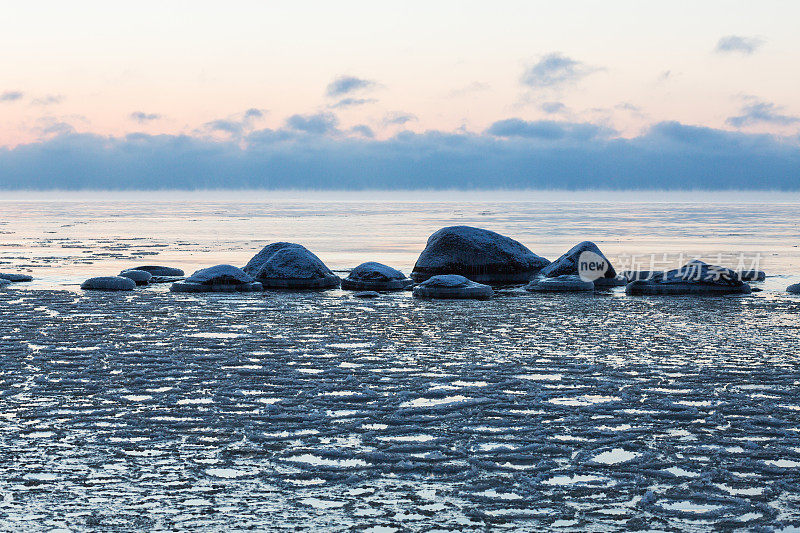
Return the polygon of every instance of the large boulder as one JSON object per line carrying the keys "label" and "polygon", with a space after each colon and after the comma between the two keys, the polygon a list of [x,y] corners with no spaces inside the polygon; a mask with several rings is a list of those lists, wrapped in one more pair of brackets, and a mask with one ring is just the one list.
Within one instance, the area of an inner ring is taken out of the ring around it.
{"label": "large boulder", "polygon": [[559,258],[542,269],[539,274],[547,278],[555,278],[561,276],[580,276],[586,281],[593,281],[596,286],[608,286],[625,284],[624,280],[617,281],[617,273],[612,264],[595,243],[588,241],[583,241],[572,248]]}
{"label": "large boulder", "polygon": [[11,282],[29,282],[33,280],[32,276],[23,274],[9,273],[0,273],[0,280],[5,280]]}
{"label": "large boulder", "polygon": [[787,292],[794,294],[800,294],[800,283],[796,283],[798,284],[794,284],[787,287]]}
{"label": "large boulder", "polygon": [[295,243],[279,242],[268,245],[250,260],[243,270],[258,280],[266,288],[297,289],[326,289],[338,287],[341,281],[318,257],[303,246]]}
{"label": "large boulder", "polygon": [[634,281],[626,285],[626,293],[634,295],[702,295],[725,294],[749,294],[751,290],[750,286],[740,280],[737,272],[720,266],[710,265],[694,259],[681,268],[665,272],[659,272],[653,273],[651,279]]}
{"label": "large boulder", "polygon": [[346,278],[342,280],[341,285],[343,289],[365,291],[391,291],[404,289],[414,284],[412,280],[408,278],[400,271],[385,265],[375,262],[366,262],[354,268]]}
{"label": "large boulder", "polygon": [[475,281],[494,285],[526,283],[544,267],[551,263],[546,259],[538,256],[517,241],[488,230],[465,226],[453,226],[443,228],[431,235],[412,272],[411,277],[415,282],[422,282],[433,276],[445,274],[457,274]]}
{"label": "large boulder", "polygon": [[128,291],[132,290],[136,287],[136,283],[129,278],[117,276],[110,276],[106,277],[97,277],[91,278],[83,282],[80,289],[87,290],[116,291]]}
{"label": "large boulder", "polygon": [[419,298],[446,299],[488,299],[492,297],[493,293],[493,289],[488,285],[477,283],[465,277],[458,275],[438,275],[429,278],[425,281],[416,286],[413,290],[413,296]]}
{"label": "large boulder", "polygon": [[587,281],[576,275],[561,275],[555,277],[537,278],[531,281],[525,288],[528,292],[581,292],[593,291],[595,288],[595,283],[591,281]]}
{"label": "large boulder", "polygon": [[132,268],[127,270],[137,270],[149,272],[153,277],[183,277],[185,274],[183,270],[176,268],[163,266],[145,265]]}
{"label": "large boulder", "polygon": [[149,272],[141,270],[124,270],[118,275],[121,277],[126,277],[133,280],[137,286],[141,286],[148,285],[153,276]]}
{"label": "large boulder", "polygon": [[250,275],[237,267],[231,265],[223,264],[199,270],[184,281],[175,282],[169,289],[173,292],[250,292],[263,290],[262,285],[254,280]]}

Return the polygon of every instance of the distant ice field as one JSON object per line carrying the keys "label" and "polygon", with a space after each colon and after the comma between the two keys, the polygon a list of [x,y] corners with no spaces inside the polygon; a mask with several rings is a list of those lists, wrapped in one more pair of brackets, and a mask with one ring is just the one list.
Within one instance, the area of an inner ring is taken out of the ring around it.
{"label": "distant ice field", "polygon": [[[630,530],[695,531],[800,527],[800,298],[781,292],[800,275],[798,204],[745,196],[722,203],[699,203],[676,197],[665,203],[637,197],[566,200],[481,196],[337,199],[274,197],[183,199],[155,192],[149,200],[138,194],[126,201],[23,198],[0,200],[0,271],[25,271],[39,279],[0,292],[0,530],[256,530],[301,528],[340,531]],[[478,225],[514,237],[551,260],[582,239],[594,240],[610,258],[642,252],[763,253],[764,290],[747,297],[627,297],[621,288],[589,295],[502,292],[490,301],[418,301],[407,292],[361,301],[346,291],[197,295],[168,293],[165,286],[114,294],[82,292],[77,285],[87,277],[145,263],[179,266],[188,271],[218,263],[244,264],[262,245],[279,239],[301,242],[334,268],[346,269],[371,259],[409,271],[430,232],[450,224]]]}

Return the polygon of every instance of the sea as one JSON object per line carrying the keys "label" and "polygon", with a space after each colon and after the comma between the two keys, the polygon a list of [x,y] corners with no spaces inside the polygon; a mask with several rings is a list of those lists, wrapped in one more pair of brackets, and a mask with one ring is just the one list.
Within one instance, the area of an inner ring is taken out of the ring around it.
{"label": "sea", "polygon": [[[335,531],[666,531],[749,530],[800,531],[800,296],[788,294],[785,287],[800,281],[800,194],[778,192],[452,191],[222,191],[0,192],[0,272],[30,273],[35,280],[0,288],[0,531],[316,530]],[[619,271],[672,269],[694,259],[730,267],[763,270],[767,276],[749,296],[625,296],[624,286],[586,294],[538,294],[507,286],[488,301],[424,301],[404,291],[365,301],[347,291],[198,294],[170,293],[168,283],[117,293],[82,291],[82,280],[145,264],[173,266],[188,272],[218,264],[243,265],[266,244],[277,241],[301,242],[341,275],[364,261],[379,261],[409,273],[431,233],[451,225],[476,226],[505,234],[552,261],[584,239],[595,242]]]}

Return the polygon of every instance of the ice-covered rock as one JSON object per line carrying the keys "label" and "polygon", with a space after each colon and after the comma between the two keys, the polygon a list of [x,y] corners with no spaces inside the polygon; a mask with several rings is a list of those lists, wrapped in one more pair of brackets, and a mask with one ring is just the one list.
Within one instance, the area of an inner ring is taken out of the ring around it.
{"label": "ice-covered rock", "polygon": [[354,297],[367,299],[370,298],[375,298],[380,296],[380,293],[376,291],[359,291],[359,292],[352,293]]}
{"label": "ice-covered rock", "polygon": [[787,287],[787,292],[795,294],[800,294],[800,283],[796,283],[798,284],[794,284]]}
{"label": "ice-covered rock", "polygon": [[408,287],[415,282],[408,278],[400,271],[380,263],[374,262],[365,262],[353,269],[350,273],[347,278],[343,279],[341,284],[343,289],[354,290],[381,291],[388,291],[401,290]]}
{"label": "ice-covered rock", "polygon": [[0,273],[0,280],[5,280],[11,282],[29,282],[33,280],[33,277],[29,275],[12,273]]}
{"label": "ice-covered rock", "polygon": [[136,287],[136,283],[133,280],[126,277],[114,276],[109,276],[105,277],[97,277],[91,278],[83,282],[80,289],[87,290],[118,291],[128,291],[132,290]]}
{"label": "ice-covered rock", "polygon": [[251,292],[264,290],[261,283],[256,282],[252,277],[241,269],[231,265],[223,264],[199,270],[184,281],[175,282],[169,289],[173,292]]}
{"label": "ice-covered rock", "polygon": [[140,270],[148,272],[155,277],[163,276],[164,277],[183,277],[185,274],[183,270],[177,268],[162,266],[144,265],[146,266],[140,266],[129,269],[130,270]]}
{"label": "ice-covered rock", "polygon": [[137,286],[141,286],[148,285],[153,276],[149,272],[141,270],[124,270],[118,275],[121,277],[126,277],[133,280]]}
{"label": "ice-covered rock", "polygon": [[609,286],[625,284],[625,280],[617,280],[617,274],[612,264],[595,243],[588,241],[583,241],[572,248],[559,258],[543,268],[539,274],[547,278],[554,278],[567,275],[576,276],[582,276],[587,281],[593,281],[596,286]]}
{"label": "ice-covered rock", "polygon": [[295,243],[277,242],[267,246],[249,261],[243,270],[263,284],[264,288],[308,289],[325,289],[338,287],[341,281],[318,257],[303,246]]}
{"label": "ice-covered rock", "polygon": [[595,283],[583,280],[579,275],[561,275],[554,277],[536,278],[527,285],[525,289],[532,292],[578,292],[593,291],[595,288]]}
{"label": "ice-covered rock", "polygon": [[750,286],[740,280],[737,272],[723,267],[707,264],[701,261],[693,260],[681,268],[662,273],[654,273],[650,279],[630,282],[626,287],[626,293],[634,295],[679,295],[694,294],[698,295],[719,294],[749,294],[751,290]]}
{"label": "ice-covered rock", "polygon": [[465,226],[453,226],[441,229],[431,235],[412,272],[411,277],[416,282],[424,281],[433,276],[445,274],[455,274],[464,276],[474,281],[497,285],[503,284],[526,283],[544,267],[551,263],[546,259],[538,256],[516,240],[488,230]]}
{"label": "ice-covered rock", "polygon": [[493,294],[493,289],[488,285],[480,284],[460,275],[449,274],[451,275],[439,275],[431,277],[418,285],[413,290],[413,296],[420,298],[447,299],[489,299]]}

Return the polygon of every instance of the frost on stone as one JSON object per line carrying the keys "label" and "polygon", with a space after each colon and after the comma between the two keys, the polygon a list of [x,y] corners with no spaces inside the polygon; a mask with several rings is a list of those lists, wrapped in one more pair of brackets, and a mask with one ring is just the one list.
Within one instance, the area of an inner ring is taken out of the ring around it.
{"label": "frost on stone", "polygon": [[587,292],[595,290],[595,283],[588,281],[584,281],[579,275],[561,275],[553,277],[535,278],[524,288],[528,291],[533,292]]}
{"label": "frost on stone", "polygon": [[412,271],[411,278],[418,283],[434,275],[449,274],[456,274],[464,276],[474,281],[496,285],[503,284],[526,283],[545,266],[549,264],[548,260],[536,255],[518,241],[488,230],[466,226],[454,226],[441,229],[430,236]]}
{"label": "frost on stone", "polygon": [[110,276],[106,277],[97,277],[91,278],[83,282],[80,289],[87,290],[116,291],[128,291],[132,290],[136,287],[136,283],[129,278],[117,276]]}
{"label": "frost on stone", "polygon": [[279,242],[268,245],[250,260],[243,270],[255,278],[267,288],[325,289],[339,286],[340,280],[318,257],[303,246],[295,243]]}
{"label": "frost on stone", "polygon": [[487,299],[491,298],[493,291],[490,286],[477,283],[463,276],[451,274],[449,275],[440,275],[434,276],[421,283],[414,288],[413,295],[419,298],[448,299]]}
{"label": "frost on stone", "polygon": [[579,263],[581,256],[585,252],[590,252],[605,261],[607,268],[602,276],[598,279],[593,281],[596,285],[617,284],[613,282],[617,276],[617,273],[610,261],[603,253],[596,244],[590,241],[583,241],[572,248],[563,255],[542,269],[539,274],[544,277],[551,278],[567,275],[577,276],[580,274]]}
{"label": "frost on stone", "polygon": [[185,280],[173,284],[170,289],[173,292],[249,292],[261,290],[261,284],[256,282],[252,277],[241,269],[231,265],[223,264],[199,270]]}
{"label": "frost on stone", "polygon": [[732,294],[749,294],[751,290],[750,286],[740,280],[738,272],[721,266],[710,265],[698,260],[693,260],[681,268],[665,272],[652,272],[649,279],[633,281],[626,286],[626,293],[636,295]]}
{"label": "frost on stone", "polygon": [[374,262],[365,262],[354,268],[346,278],[342,280],[342,288],[350,290],[365,290],[382,291],[401,290],[413,285],[413,281],[405,276],[401,271],[380,263]]}

